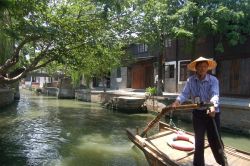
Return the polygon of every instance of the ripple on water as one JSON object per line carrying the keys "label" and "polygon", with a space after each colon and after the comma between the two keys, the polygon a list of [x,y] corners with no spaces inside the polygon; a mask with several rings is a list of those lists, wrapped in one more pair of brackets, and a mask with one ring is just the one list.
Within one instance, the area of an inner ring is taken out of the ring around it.
{"label": "ripple on water", "polygon": [[85,135],[79,138],[78,144],[73,147],[72,147],[71,151],[73,152],[71,157],[65,158],[62,163],[66,165],[74,165],[77,163],[85,163],[83,164],[87,166],[98,165],[115,165],[119,166],[119,165],[123,166],[127,165],[131,166],[135,165],[142,166],[146,166],[148,165],[145,160],[141,160],[142,155],[141,152],[135,151],[131,148],[132,144],[131,143],[123,144],[115,144],[110,141],[110,136],[106,137],[101,134],[94,133],[94,134]]}

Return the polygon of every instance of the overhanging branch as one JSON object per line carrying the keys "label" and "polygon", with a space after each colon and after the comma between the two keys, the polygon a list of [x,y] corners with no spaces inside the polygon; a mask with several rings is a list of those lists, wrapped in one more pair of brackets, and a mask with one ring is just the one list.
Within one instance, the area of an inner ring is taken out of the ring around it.
{"label": "overhanging branch", "polygon": [[33,70],[36,70],[40,68],[44,67],[48,64],[54,61],[56,59],[54,58],[51,59],[33,68]]}
{"label": "overhanging branch", "polygon": [[37,36],[30,36],[26,38],[25,38],[18,46],[13,53],[11,58],[6,60],[6,62],[1,66],[0,67],[0,74],[3,75],[5,73],[7,73],[5,72],[19,61],[20,52],[22,48],[23,48],[25,44],[29,43],[29,42],[38,40],[41,37]]}

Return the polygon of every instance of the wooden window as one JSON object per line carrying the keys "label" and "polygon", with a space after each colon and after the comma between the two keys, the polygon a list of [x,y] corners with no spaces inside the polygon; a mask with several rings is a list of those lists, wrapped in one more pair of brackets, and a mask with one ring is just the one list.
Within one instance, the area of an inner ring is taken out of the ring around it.
{"label": "wooden window", "polygon": [[36,82],[36,77],[34,76],[32,76],[32,82]]}
{"label": "wooden window", "polygon": [[166,78],[174,78],[175,74],[174,71],[175,73],[175,65],[167,65],[165,71],[166,69]]}
{"label": "wooden window", "polygon": [[165,42],[165,47],[167,47],[167,48],[172,46],[172,40],[170,39],[166,39]]}
{"label": "wooden window", "polygon": [[25,81],[31,81],[31,76],[27,76],[25,79]]}
{"label": "wooden window", "polygon": [[119,68],[121,67],[117,68],[116,74],[117,76],[117,78],[121,78],[121,68]]}
{"label": "wooden window", "polygon": [[141,44],[139,45],[138,46],[138,53],[143,53],[148,51],[148,46],[145,44]]}

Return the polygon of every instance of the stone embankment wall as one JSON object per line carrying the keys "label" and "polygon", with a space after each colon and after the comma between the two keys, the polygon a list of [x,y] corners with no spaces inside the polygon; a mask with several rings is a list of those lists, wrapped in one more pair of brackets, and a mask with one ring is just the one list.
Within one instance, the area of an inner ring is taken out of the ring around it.
{"label": "stone embankment wall", "polygon": [[14,92],[10,89],[0,89],[0,107],[3,107],[10,104],[14,102]]}
{"label": "stone embankment wall", "polygon": [[62,89],[58,89],[57,97],[60,99],[74,99],[75,97],[75,90],[73,89],[68,89],[60,88]]}
{"label": "stone embankment wall", "polygon": [[74,99],[75,97],[75,90],[71,88],[72,89],[66,89],[62,88],[60,89],[56,87],[47,87],[42,89],[42,93],[49,96],[55,96],[59,98],[60,99]]}
{"label": "stone embankment wall", "polygon": [[58,88],[54,87],[46,87],[42,89],[42,93],[49,96],[57,96],[58,92]]}
{"label": "stone embankment wall", "polygon": [[96,91],[92,91],[88,89],[83,89],[81,90],[76,90],[75,93],[75,99],[82,101],[92,102],[99,103],[105,103],[109,102],[112,98],[122,96],[129,96],[127,95],[106,92]]}
{"label": "stone embankment wall", "polygon": [[88,102],[102,103],[106,108],[111,109],[118,110],[123,112],[132,113],[146,112],[147,111],[145,108],[144,102],[145,100],[144,96],[140,96],[140,97],[132,95],[110,92],[96,91],[92,91],[87,89],[83,89],[81,90],[77,90],[75,94],[75,99]]}
{"label": "stone embankment wall", "polygon": [[72,81],[70,78],[62,78],[64,79],[60,80],[60,84],[58,86],[59,89],[58,90],[57,97],[60,99],[71,99],[75,98],[75,89],[73,88]]}
{"label": "stone embankment wall", "polygon": [[250,107],[246,107],[242,106],[241,107],[237,106],[238,107],[231,105],[221,105],[221,126],[226,128],[231,129],[235,131],[239,131],[250,135],[250,120],[249,122],[250,116]]}

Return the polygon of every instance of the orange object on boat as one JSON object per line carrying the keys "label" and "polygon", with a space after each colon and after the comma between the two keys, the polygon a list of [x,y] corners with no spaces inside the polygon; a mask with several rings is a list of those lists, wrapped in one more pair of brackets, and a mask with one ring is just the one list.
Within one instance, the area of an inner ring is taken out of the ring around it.
{"label": "orange object on boat", "polygon": [[194,150],[194,139],[191,137],[185,134],[179,133],[177,134],[171,139],[167,142],[169,146],[170,146],[175,149],[185,151],[190,151]]}

